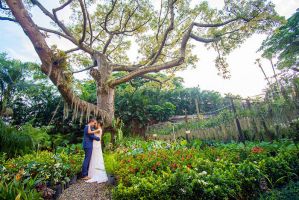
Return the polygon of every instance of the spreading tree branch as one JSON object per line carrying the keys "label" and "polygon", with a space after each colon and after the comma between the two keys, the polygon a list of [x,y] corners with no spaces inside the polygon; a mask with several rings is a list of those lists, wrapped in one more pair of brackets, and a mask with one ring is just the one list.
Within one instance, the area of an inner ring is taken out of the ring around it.
{"label": "spreading tree branch", "polygon": [[46,32],[55,34],[69,40],[71,40],[73,39],[68,36],[58,31],[42,27],[38,26],[37,26],[39,30],[44,31]]}
{"label": "spreading tree branch", "polygon": [[37,0],[31,0],[31,1],[34,5],[38,6],[41,11],[56,23],[61,30],[67,35],[69,40],[74,44],[78,46],[79,48],[88,53],[92,55],[95,52],[92,49],[81,43],[81,45],[79,42],[71,33],[59,19],[55,15],[50,12]]}
{"label": "spreading tree branch", "polygon": [[89,70],[97,66],[94,65],[92,66],[90,66],[86,68],[76,71],[72,72],[72,74],[78,73]]}
{"label": "spreading tree branch", "polygon": [[193,22],[194,26],[204,28],[220,27],[236,21],[242,19],[238,17],[236,18],[234,18],[221,23],[209,24],[205,24],[194,22],[194,24]]}
{"label": "spreading tree branch", "polygon": [[192,33],[190,35],[191,38],[199,42],[205,43],[209,43],[218,41],[222,38],[221,37],[209,38],[205,38],[197,36]]}
{"label": "spreading tree branch", "polygon": [[6,21],[17,22],[17,20],[12,18],[6,17],[1,17],[0,15],[0,20]]}
{"label": "spreading tree branch", "polygon": [[73,1],[74,0],[69,0],[65,2],[65,3],[58,7],[52,10],[54,16],[57,20],[57,16],[56,13],[61,10],[63,9]]}
{"label": "spreading tree branch", "polygon": [[83,17],[82,32],[83,32],[82,35],[81,39],[79,41],[80,46],[84,41],[86,36],[87,18],[86,9],[84,4],[82,0],[79,0],[79,2],[81,9]]}
{"label": "spreading tree branch", "polygon": [[0,9],[5,10],[10,10],[10,8],[4,7],[3,4],[2,0],[0,0]]}
{"label": "spreading tree branch", "polygon": [[108,34],[112,34],[111,33],[108,29],[107,26],[107,22],[108,24],[110,14],[112,13],[114,9],[117,2],[117,0],[113,1],[114,0],[111,0],[112,4],[111,8],[108,12],[105,17],[104,24],[104,26],[102,27]]}
{"label": "spreading tree branch", "polygon": [[90,36],[90,48],[92,48],[93,38],[93,34],[92,25],[89,13],[87,8],[86,1],[84,0],[83,3],[84,1],[84,5],[86,9],[86,13],[89,27],[90,34],[89,32]]}
{"label": "spreading tree branch", "polygon": [[77,47],[75,48],[74,48],[64,51],[65,53],[66,54],[74,52],[79,50],[81,49]]}
{"label": "spreading tree branch", "polygon": [[150,65],[154,64],[160,55],[167,40],[167,38],[169,34],[174,28],[174,5],[175,1],[171,0],[169,0],[169,6],[168,6],[170,10],[170,23],[165,32],[162,38],[162,40],[160,44],[160,46],[158,50],[155,54],[152,60],[149,64]]}
{"label": "spreading tree branch", "polygon": [[103,50],[103,54],[105,54],[108,48],[108,47],[110,44],[112,40],[114,35],[110,34],[108,39],[105,44]]}
{"label": "spreading tree branch", "polygon": [[145,79],[147,79],[151,81],[157,82],[161,84],[162,84],[162,81],[159,80],[153,77],[146,75],[143,75],[139,76]]}
{"label": "spreading tree branch", "polygon": [[191,24],[184,34],[182,40],[180,50],[180,57],[164,63],[163,64],[153,65],[141,68],[137,68],[133,69],[132,67],[128,66],[114,67],[115,72],[116,70],[122,70],[130,72],[130,73],[126,75],[111,82],[110,81],[110,86],[113,87],[120,84],[128,81],[138,76],[153,72],[156,72],[174,67],[181,65],[184,62],[185,58],[186,48],[189,38],[195,39],[195,40],[203,43],[207,43],[216,42],[220,40],[222,36],[236,32],[237,30],[230,31],[217,36],[213,38],[205,38],[197,36],[192,33],[192,30],[194,26],[201,27],[219,27],[224,26],[237,20],[239,18],[235,18],[222,23],[212,24],[201,24],[194,22]]}

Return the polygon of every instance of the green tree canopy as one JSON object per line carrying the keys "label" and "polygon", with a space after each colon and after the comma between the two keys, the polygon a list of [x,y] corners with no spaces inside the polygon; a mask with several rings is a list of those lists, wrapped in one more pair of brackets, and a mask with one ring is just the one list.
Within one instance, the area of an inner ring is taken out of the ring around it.
{"label": "green tree canopy", "polygon": [[259,49],[263,51],[263,56],[267,58],[271,58],[276,57],[278,58],[278,68],[282,69],[285,68],[290,68],[296,71],[299,71],[299,8],[297,10],[287,21],[284,25],[276,29],[273,34],[268,37],[263,43],[261,49]]}

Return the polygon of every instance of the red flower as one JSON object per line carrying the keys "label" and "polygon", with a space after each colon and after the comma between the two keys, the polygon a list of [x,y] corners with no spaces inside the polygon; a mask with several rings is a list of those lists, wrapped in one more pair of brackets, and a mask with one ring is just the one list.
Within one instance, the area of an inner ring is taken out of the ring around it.
{"label": "red flower", "polygon": [[176,163],[172,163],[171,166],[171,168],[176,169],[177,168],[177,164]]}
{"label": "red flower", "polygon": [[254,147],[251,149],[252,154],[253,153],[260,153],[264,151],[264,149],[260,147],[256,147],[258,146]]}
{"label": "red flower", "polygon": [[154,167],[150,168],[154,171],[156,171],[156,166],[152,166]]}

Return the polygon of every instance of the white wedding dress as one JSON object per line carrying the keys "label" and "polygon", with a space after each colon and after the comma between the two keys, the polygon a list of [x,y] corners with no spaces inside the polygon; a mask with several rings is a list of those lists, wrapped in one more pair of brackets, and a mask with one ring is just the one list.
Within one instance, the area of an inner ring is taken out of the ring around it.
{"label": "white wedding dress", "polygon": [[[90,179],[85,182],[95,182],[100,183],[109,181],[105,170],[104,162],[101,145],[101,141],[99,141],[93,140],[93,147],[92,154],[89,166],[88,175],[91,179]],[[98,137],[101,137],[101,132],[99,133],[98,133],[93,134]]]}

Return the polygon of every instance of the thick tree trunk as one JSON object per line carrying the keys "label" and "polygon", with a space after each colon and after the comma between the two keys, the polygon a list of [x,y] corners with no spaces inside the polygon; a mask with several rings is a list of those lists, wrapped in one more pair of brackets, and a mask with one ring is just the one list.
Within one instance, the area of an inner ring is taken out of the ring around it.
{"label": "thick tree trunk", "polygon": [[[109,80],[112,76],[112,68],[107,62],[105,57],[97,54],[95,54],[94,58],[97,64],[98,68],[96,69],[92,69],[90,72],[91,76],[93,77],[96,82],[97,87],[96,91],[97,99],[97,107],[102,110],[104,110],[109,114],[110,118],[111,121],[114,115],[114,103],[115,91],[114,87],[109,86]],[[110,126],[111,124],[112,120],[109,124]]]}
{"label": "thick tree trunk", "polygon": [[22,0],[6,0],[7,5],[8,5],[17,21],[20,25],[25,33],[31,41],[42,63],[41,70],[44,74],[48,75],[50,80],[56,85],[60,93],[68,105],[73,109],[75,117],[73,118],[77,118],[83,115],[87,115],[87,119],[91,113],[95,116],[101,116],[107,124],[111,123],[113,116],[106,112],[106,110],[99,109],[99,107],[95,105],[82,100],[76,95],[72,89],[71,84],[67,82],[65,72],[59,64],[59,59],[63,58],[56,58],[46,42],[44,37],[39,30],[37,26],[33,21],[30,15],[24,6]]}
{"label": "thick tree trunk", "polygon": [[[98,54],[94,54],[94,61],[95,59],[97,65],[97,69],[91,69],[90,72],[91,76],[93,77],[96,82],[97,107],[98,109],[106,111],[109,117],[109,120],[106,120],[105,126],[107,131],[108,129],[111,134],[111,141],[113,145],[115,141],[115,131],[113,127],[112,126],[112,122],[114,115],[114,105],[115,93],[115,89],[109,85],[109,79],[112,78],[112,66],[109,65],[105,57]],[[102,143],[104,145],[103,140]]]}

